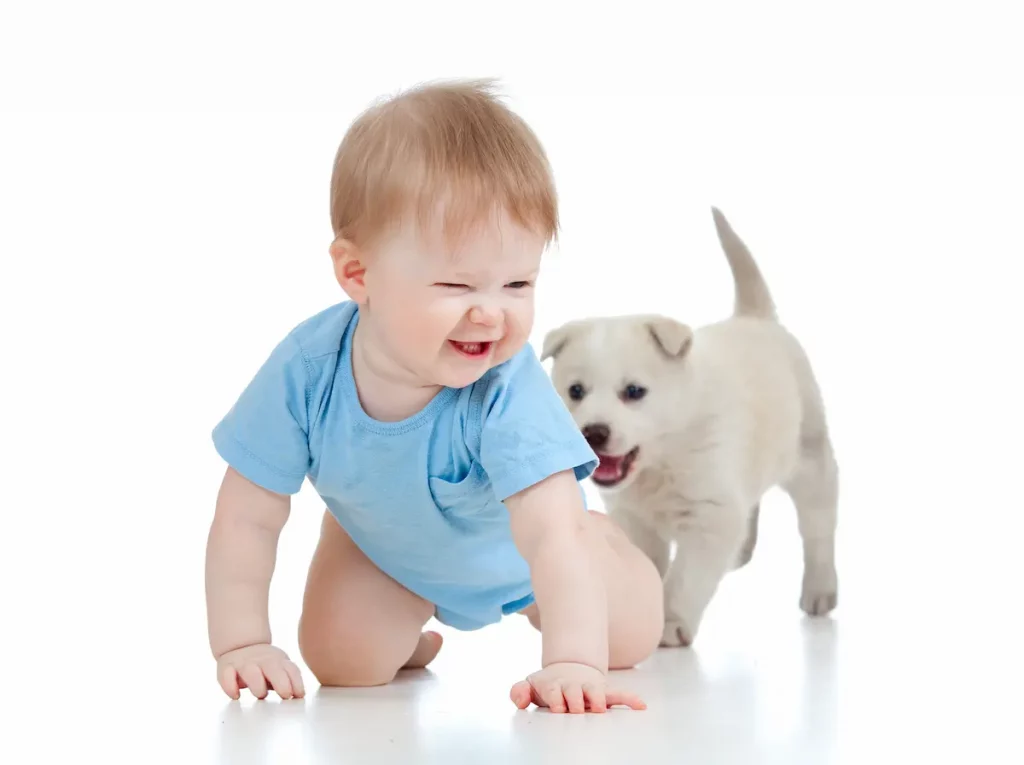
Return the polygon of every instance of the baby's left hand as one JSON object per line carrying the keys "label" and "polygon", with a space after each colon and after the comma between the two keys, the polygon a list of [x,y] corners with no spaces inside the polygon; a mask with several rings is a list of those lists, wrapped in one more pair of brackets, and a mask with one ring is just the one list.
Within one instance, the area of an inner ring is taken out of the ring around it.
{"label": "baby's left hand", "polygon": [[556,663],[530,675],[527,679],[516,684],[511,690],[510,697],[519,709],[525,709],[532,703],[540,707],[548,707],[552,713],[582,713],[586,711],[602,713],[610,706],[623,705],[638,710],[646,709],[646,705],[637,695],[607,688],[606,676],[598,670],[587,665],[571,663]]}

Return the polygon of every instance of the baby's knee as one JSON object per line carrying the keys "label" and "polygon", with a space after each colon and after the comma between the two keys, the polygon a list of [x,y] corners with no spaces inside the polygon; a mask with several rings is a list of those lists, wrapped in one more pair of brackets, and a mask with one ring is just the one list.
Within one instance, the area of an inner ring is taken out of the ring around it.
{"label": "baby's knee", "polygon": [[609,649],[609,669],[614,670],[631,669],[650,658],[659,647],[664,628],[664,617],[652,609],[640,623],[610,636]]}
{"label": "baby's knee", "polygon": [[311,673],[323,687],[368,687],[386,685],[394,680],[403,663],[367,646],[333,645],[325,645],[324,641],[308,636],[303,638],[300,631],[299,645],[303,660]]}
{"label": "baby's knee", "polygon": [[311,673],[323,687],[367,687],[385,685],[393,681],[408,655],[401,659],[380,642],[375,643],[364,633],[348,632],[341,635],[321,628],[304,618],[299,627],[299,649],[303,660]]}
{"label": "baby's knee", "polygon": [[320,685],[326,687],[359,688],[383,686],[392,683],[401,667],[393,664],[378,663],[365,663],[358,665],[350,663],[332,663],[328,662],[317,666],[310,666],[310,671]]}

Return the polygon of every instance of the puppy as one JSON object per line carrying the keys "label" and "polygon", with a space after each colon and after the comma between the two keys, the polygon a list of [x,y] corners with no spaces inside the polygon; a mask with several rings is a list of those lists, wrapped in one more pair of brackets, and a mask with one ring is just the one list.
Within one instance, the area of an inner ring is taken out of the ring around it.
{"label": "puppy", "polygon": [[[654,562],[665,581],[665,623],[662,646],[691,645],[708,604],[725,574],[749,561],[756,542],[760,498],[775,485],[787,492],[796,508],[805,564],[799,606],[809,615],[825,615],[837,605],[837,576],[834,553],[837,513],[838,473],[822,398],[810,364],[797,339],[779,324],[772,297],[750,252],[718,209],[712,208],[713,219],[734,279],[735,297],[732,317],[694,330],[670,317],[651,315],[575,320],[552,331],[545,337],[541,359],[553,358],[551,378],[601,462],[591,478],[600,490],[610,515]],[[677,555],[670,561],[670,547],[674,542]]]}

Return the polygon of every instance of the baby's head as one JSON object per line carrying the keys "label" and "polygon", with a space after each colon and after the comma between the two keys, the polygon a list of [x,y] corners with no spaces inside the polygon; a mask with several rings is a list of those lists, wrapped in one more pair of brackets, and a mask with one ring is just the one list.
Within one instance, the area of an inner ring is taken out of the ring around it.
{"label": "baby's head", "polygon": [[558,233],[557,199],[549,165],[539,141],[525,123],[495,98],[487,82],[433,84],[408,91],[366,110],[349,129],[337,152],[331,184],[331,217],[335,239],[330,249],[341,288],[358,304],[370,338],[404,372],[430,384],[464,387],[517,353],[529,338],[534,316],[534,288],[543,251]]}

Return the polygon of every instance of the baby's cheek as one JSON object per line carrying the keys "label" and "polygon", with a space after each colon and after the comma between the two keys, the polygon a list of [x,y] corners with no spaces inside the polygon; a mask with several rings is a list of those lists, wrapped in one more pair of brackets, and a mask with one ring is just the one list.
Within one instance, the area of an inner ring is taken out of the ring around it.
{"label": "baby's cheek", "polygon": [[507,320],[507,335],[511,339],[520,347],[526,342],[532,330],[533,322],[533,311],[526,307],[523,307],[518,310],[510,313]]}
{"label": "baby's cheek", "polygon": [[400,323],[407,334],[423,339],[443,332],[440,328],[444,323],[444,309],[435,302],[413,296],[409,296],[395,307]]}
{"label": "baby's cheek", "polygon": [[516,332],[507,332],[501,343],[500,352],[500,363],[510,359],[522,350],[528,339],[528,335],[520,330]]}

